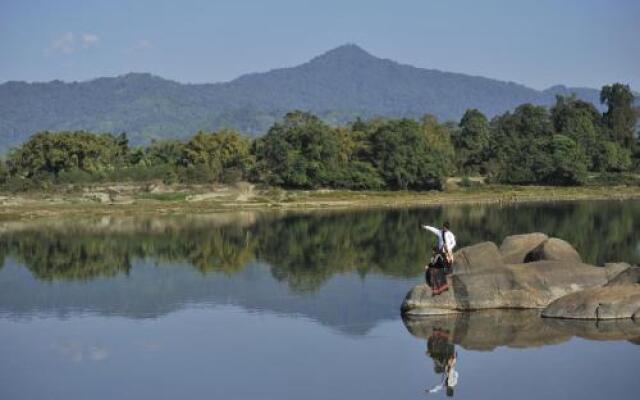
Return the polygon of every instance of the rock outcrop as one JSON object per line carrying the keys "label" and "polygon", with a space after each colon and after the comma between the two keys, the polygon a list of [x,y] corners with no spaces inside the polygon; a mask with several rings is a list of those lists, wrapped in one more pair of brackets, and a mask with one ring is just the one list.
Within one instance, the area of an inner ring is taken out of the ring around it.
{"label": "rock outcrop", "polygon": [[443,315],[473,310],[500,309],[544,309],[543,315],[547,317],[597,319],[630,318],[640,317],[640,273],[640,269],[631,267],[623,263],[608,264],[606,268],[583,263],[577,251],[564,240],[548,237],[542,233],[508,236],[499,248],[493,242],[486,242],[463,248],[456,252],[452,275],[448,276],[450,290],[434,297],[429,285],[423,284],[416,285],[407,295],[402,305],[402,312],[406,315]]}
{"label": "rock outcrop", "polygon": [[523,263],[527,254],[536,248],[542,243],[548,239],[547,235],[543,233],[530,233],[528,234],[513,235],[505,238],[500,246],[499,250],[502,256],[504,263],[510,264]]}
{"label": "rock outcrop", "polygon": [[555,238],[549,238],[540,244],[526,255],[524,262],[542,261],[544,260],[551,261],[583,262],[578,252],[567,242],[561,239]]}
{"label": "rock outcrop", "polygon": [[542,313],[542,317],[577,319],[593,319],[597,320],[629,318],[640,319],[640,285],[625,285],[609,286],[587,289],[561,297],[550,304]]}

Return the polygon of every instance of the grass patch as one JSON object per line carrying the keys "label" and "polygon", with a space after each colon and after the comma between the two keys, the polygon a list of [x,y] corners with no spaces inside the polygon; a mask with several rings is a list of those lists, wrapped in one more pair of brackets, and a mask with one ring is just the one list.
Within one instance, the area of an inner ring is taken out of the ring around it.
{"label": "grass patch", "polygon": [[138,199],[146,200],[167,201],[185,201],[188,193],[178,192],[167,192],[165,193],[142,193],[137,196]]}

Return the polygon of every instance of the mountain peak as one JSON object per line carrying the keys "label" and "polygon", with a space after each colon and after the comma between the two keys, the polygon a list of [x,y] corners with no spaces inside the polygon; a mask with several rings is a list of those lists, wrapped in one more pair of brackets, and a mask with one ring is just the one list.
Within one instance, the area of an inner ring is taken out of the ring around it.
{"label": "mountain peak", "polygon": [[350,63],[360,61],[378,59],[357,45],[355,44],[349,43],[337,47],[328,51],[323,54],[312,59],[310,63],[327,62],[346,62]]}

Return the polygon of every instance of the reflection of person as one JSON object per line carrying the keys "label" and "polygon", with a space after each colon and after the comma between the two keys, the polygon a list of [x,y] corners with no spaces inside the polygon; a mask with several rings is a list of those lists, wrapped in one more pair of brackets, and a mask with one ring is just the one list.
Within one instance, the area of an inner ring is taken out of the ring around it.
{"label": "reflection of person", "polygon": [[448,341],[449,332],[435,327],[432,334],[428,339],[427,344],[427,355],[433,359],[434,363],[434,372],[442,374],[442,378],[440,382],[432,388],[425,390],[429,393],[436,393],[444,389],[446,390],[446,395],[450,397],[454,395],[454,389],[457,384],[459,375],[455,368],[457,359],[457,354],[455,350],[455,346]]}
{"label": "reflection of person", "polygon": [[421,226],[425,229],[435,234],[438,238],[438,243],[437,245],[438,249],[443,255],[448,265],[451,266],[453,262],[453,249],[456,245],[455,235],[450,231],[448,222],[445,222],[441,229],[426,225]]}
{"label": "reflection of person", "polygon": [[440,294],[448,289],[448,285],[446,275],[449,271],[443,256],[439,251],[437,247],[434,247],[431,261],[425,268],[425,279],[426,283],[432,290],[432,295],[436,295]]}

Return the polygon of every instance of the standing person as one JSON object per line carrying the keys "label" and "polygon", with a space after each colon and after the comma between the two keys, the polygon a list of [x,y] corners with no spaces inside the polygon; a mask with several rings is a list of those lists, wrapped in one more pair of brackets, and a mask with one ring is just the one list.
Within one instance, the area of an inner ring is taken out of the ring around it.
{"label": "standing person", "polygon": [[441,229],[426,225],[421,226],[425,229],[435,234],[438,238],[438,249],[444,256],[447,263],[450,268],[453,263],[453,249],[456,245],[455,235],[450,231],[448,222],[445,222]]}

